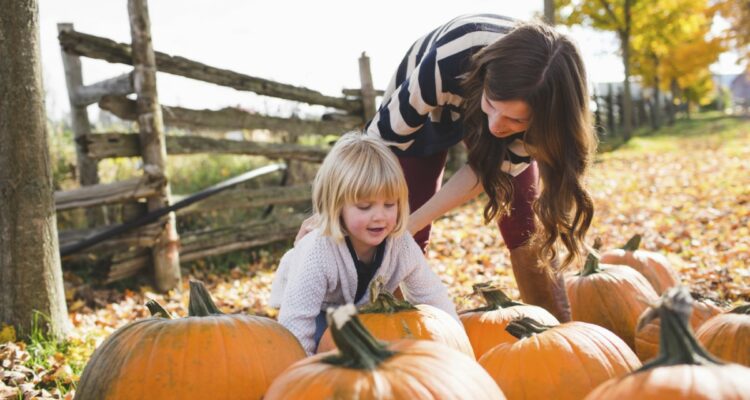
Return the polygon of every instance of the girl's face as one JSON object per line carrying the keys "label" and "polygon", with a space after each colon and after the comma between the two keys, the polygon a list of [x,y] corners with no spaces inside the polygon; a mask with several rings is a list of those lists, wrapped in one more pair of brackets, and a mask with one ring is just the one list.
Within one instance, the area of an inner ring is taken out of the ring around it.
{"label": "girl's face", "polygon": [[378,196],[373,198],[360,200],[354,203],[349,203],[345,204],[342,210],[342,219],[346,230],[349,234],[350,239],[355,250],[360,257],[364,257],[384,240],[392,232],[396,225],[398,213],[397,200]]}
{"label": "girl's face", "polygon": [[531,111],[527,102],[520,100],[495,101],[488,98],[483,91],[481,103],[481,109],[487,115],[488,119],[489,130],[491,134],[499,138],[503,138],[524,131],[528,128],[531,115]]}

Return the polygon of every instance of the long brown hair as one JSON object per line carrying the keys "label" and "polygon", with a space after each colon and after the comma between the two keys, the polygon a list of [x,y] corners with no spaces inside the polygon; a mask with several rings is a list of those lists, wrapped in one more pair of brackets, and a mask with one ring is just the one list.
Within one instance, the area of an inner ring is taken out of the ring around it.
{"label": "long brown hair", "polygon": [[585,68],[576,45],[566,36],[541,23],[533,22],[520,24],[502,38],[478,52],[472,59],[471,69],[464,81],[465,99],[463,103],[465,138],[469,149],[467,161],[479,177],[489,198],[484,210],[485,223],[509,213],[513,190],[511,178],[500,169],[501,161],[507,159],[509,143],[490,134],[487,115],[481,111],[481,100],[483,92],[492,101],[522,100],[527,102],[531,110],[531,117],[523,138],[531,155],[538,163],[543,189],[532,207],[539,222],[535,239],[541,241],[541,253],[550,261],[557,257],[556,245],[558,238],[569,252],[561,265],[565,267],[583,254],[584,238],[593,217],[593,203],[583,181],[597,145],[588,104],[589,98]]}

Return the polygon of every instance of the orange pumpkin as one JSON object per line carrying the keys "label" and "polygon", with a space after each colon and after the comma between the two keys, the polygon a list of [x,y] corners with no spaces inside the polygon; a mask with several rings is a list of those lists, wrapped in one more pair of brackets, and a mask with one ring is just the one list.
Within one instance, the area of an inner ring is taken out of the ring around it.
{"label": "orange pumpkin", "polygon": [[667,258],[660,253],[643,250],[638,249],[641,242],[641,236],[636,234],[621,248],[605,251],[600,254],[600,263],[619,265],[626,265],[640,272],[648,281],[659,296],[667,289],[680,284],[680,276],[674,269]]}
{"label": "orange pumpkin", "polygon": [[[231,398],[260,399],[275,377],[296,361],[303,359],[306,355],[296,338],[280,324],[269,318],[245,315],[226,315],[221,313],[202,284],[198,282],[190,282],[189,317],[176,319],[154,317],[133,322],[118,329],[97,348],[85,368],[77,388],[76,399],[190,399]],[[153,302],[148,308],[166,318],[169,314]]]}
{"label": "orange pumpkin", "polygon": [[659,297],[645,278],[638,272],[628,266],[600,264],[597,256],[592,253],[588,256],[584,267],[578,275],[569,275],[566,280],[566,291],[569,298],[573,320],[587,322],[599,325],[613,332],[621,338],[634,350],[635,344],[635,327],[640,316],[646,308],[648,302],[656,301]]}
{"label": "orange pumpkin", "polygon": [[459,315],[477,359],[490,349],[501,343],[512,343],[519,340],[504,329],[513,320],[528,317],[533,319],[544,325],[556,325],[560,322],[545,309],[534,305],[529,305],[511,300],[499,287],[486,284],[474,285],[474,290],[484,297],[487,306],[461,312]]}
{"label": "orange pumpkin", "polygon": [[264,400],[289,399],[334,399],[385,400],[408,399],[420,400],[455,399],[478,400],[505,399],[504,395],[489,375],[470,357],[446,346],[429,341],[419,340],[401,340],[388,344],[379,341],[371,335],[357,316],[354,306],[350,304],[328,313],[328,320],[332,336],[338,351],[315,355],[294,364],[276,379],[266,393]]}
{"label": "orange pumpkin", "polygon": [[696,337],[711,353],[724,360],[750,367],[750,304],[738,307],[726,313],[715,316],[708,320],[696,333]]}
{"label": "orange pumpkin", "polygon": [[689,329],[689,320],[692,300],[689,293],[683,287],[675,287],[667,290],[655,309],[651,309],[642,321],[642,325],[657,317],[661,319],[660,346],[660,353],[658,357],[645,364],[638,370],[623,377],[612,379],[604,383],[589,394],[585,399],[630,399],[647,400],[678,399],[750,399],[750,368],[735,364],[724,364],[701,347]]}
{"label": "orange pumpkin", "polygon": [[[660,320],[654,319],[637,331],[635,337],[635,351],[641,361],[645,361],[651,359],[659,354]],[[694,301],[689,323],[694,333],[700,326],[712,317],[721,313],[722,309],[707,300],[696,299],[694,295]],[[649,311],[647,310],[642,315],[642,317]]]}
{"label": "orange pumpkin", "polygon": [[510,322],[506,330],[521,340],[514,343],[503,343],[490,350],[478,361],[489,373],[508,397],[512,399],[580,399],[601,383],[613,377],[623,375],[641,366],[634,352],[618,337],[611,332],[599,326],[583,322],[569,322],[554,326],[544,326],[529,318],[524,318]]}
{"label": "orange pumpkin", "polygon": [[[391,341],[407,338],[429,340],[441,343],[460,351],[473,358],[474,354],[468,337],[462,326],[455,319],[445,312],[435,307],[423,304],[415,306],[404,300],[399,300],[385,290],[377,289],[374,284],[371,288],[371,294],[374,299],[370,303],[359,310],[359,318],[371,334],[380,340]],[[333,350],[335,346],[329,327],[322,336],[318,346],[317,353]]]}

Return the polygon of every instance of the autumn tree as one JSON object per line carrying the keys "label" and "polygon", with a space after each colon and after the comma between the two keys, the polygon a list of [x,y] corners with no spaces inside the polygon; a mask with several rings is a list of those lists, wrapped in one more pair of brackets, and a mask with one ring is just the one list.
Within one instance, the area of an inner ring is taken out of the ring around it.
{"label": "autumn tree", "polygon": [[566,25],[579,25],[588,26],[596,29],[615,32],[620,42],[620,48],[624,70],[623,90],[624,124],[624,134],[625,140],[629,140],[632,130],[632,99],[630,83],[631,69],[631,37],[633,33],[633,27],[638,24],[638,19],[643,18],[644,10],[652,6],[652,1],[636,0],[555,0],[556,16],[556,21]]}
{"label": "autumn tree", "polygon": [[[730,23],[730,27],[727,31],[727,39],[733,49],[738,53],[740,60],[746,62],[750,61],[750,4],[750,0],[723,0],[718,3],[718,8],[721,15]],[[750,70],[750,62],[748,64],[748,70]]]}
{"label": "autumn tree", "polygon": [[47,129],[41,75],[38,17],[38,5],[36,0],[2,0],[0,16],[0,323],[14,326],[21,337],[28,336],[38,312],[45,316],[39,320],[52,336],[63,337],[69,326],[63,288],[51,173],[47,141]]}
{"label": "autumn tree", "polygon": [[[660,127],[661,90],[669,90],[672,94],[670,110],[674,109],[674,103],[677,98],[684,95],[687,101],[705,103],[714,88],[708,66],[715,62],[723,49],[720,38],[709,38],[712,21],[716,8],[709,5],[706,0],[659,0],[651,3],[651,7],[643,10],[643,17],[635,20],[632,38],[631,71],[634,76],[640,76],[643,85],[652,87],[652,98],[654,102],[652,121],[654,128]],[[674,121],[674,114],[670,111],[670,122]]]}

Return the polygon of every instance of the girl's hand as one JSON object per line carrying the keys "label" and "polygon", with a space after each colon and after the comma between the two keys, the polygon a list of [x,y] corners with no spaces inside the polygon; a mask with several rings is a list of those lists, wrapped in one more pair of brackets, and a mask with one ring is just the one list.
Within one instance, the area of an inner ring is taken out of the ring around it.
{"label": "girl's hand", "polygon": [[296,247],[297,242],[305,236],[317,226],[319,221],[319,217],[316,213],[303,221],[299,231],[295,239],[294,244]]}

